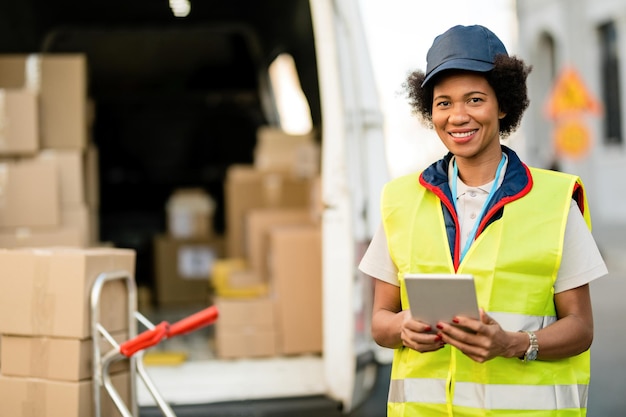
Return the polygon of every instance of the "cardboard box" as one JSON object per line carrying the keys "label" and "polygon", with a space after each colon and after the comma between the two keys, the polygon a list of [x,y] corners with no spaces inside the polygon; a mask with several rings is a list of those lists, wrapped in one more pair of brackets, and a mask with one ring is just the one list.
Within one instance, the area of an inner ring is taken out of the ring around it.
{"label": "cardboard box", "polygon": [[290,134],[279,128],[268,126],[261,126],[257,132],[257,142],[254,151],[254,165],[256,169],[263,171],[272,171],[281,170],[302,177],[311,177],[315,176],[319,173],[320,161],[320,146],[315,140],[316,135],[315,131],[305,134]]}
{"label": "cardboard box", "polygon": [[96,241],[93,220],[86,205],[83,204],[72,207],[63,208],[61,212],[61,227],[64,228],[77,230],[80,236],[79,247],[87,247],[93,245]]}
{"label": "cardboard box", "polygon": [[[22,249],[0,250],[0,333],[17,335],[63,337],[83,339],[91,337],[91,311],[90,300],[93,286],[100,273],[123,271],[133,277],[135,273],[135,251],[130,249],[102,248],[77,249],[73,248],[53,248],[31,249]],[[110,332],[124,331],[128,329],[128,293],[125,282],[121,280],[108,282],[103,286],[100,301],[100,323]]]}
{"label": "cardboard box", "polygon": [[[8,376],[28,377],[67,381],[78,381],[93,378],[93,344],[91,338],[87,339],[59,338],[3,335],[0,339],[3,347],[0,357],[0,362],[4,364],[1,371],[3,375]],[[129,370],[129,361],[125,359],[111,364],[110,369],[111,374]],[[117,332],[111,336],[120,344],[128,339],[128,332]],[[100,350],[104,353],[114,349],[106,340],[101,339]]]}
{"label": "cardboard box", "polygon": [[[15,417],[89,417],[96,416],[93,395],[93,381],[87,380],[78,382],[56,381],[42,379],[4,376],[0,374],[0,416]],[[112,383],[120,395],[124,403],[128,405],[131,397],[130,388],[130,372],[123,372],[111,376]],[[101,417],[118,417],[122,416],[103,387],[101,393]]]}
{"label": "cardboard box", "polygon": [[30,91],[23,89],[0,89],[0,155],[34,155],[39,149],[38,98],[36,94]]}
{"label": "cardboard box", "polygon": [[322,351],[322,249],[321,230],[319,224],[310,226],[286,226],[273,228],[270,232],[270,270],[273,294],[276,299],[277,330],[279,335],[278,346],[281,353],[288,354],[318,353]]}
{"label": "cardboard box", "polygon": [[245,215],[249,210],[257,208],[310,208],[312,179],[297,177],[284,172],[262,172],[249,165],[232,165],[228,170],[225,185],[225,212],[227,248],[227,257],[247,257],[245,245]]}
{"label": "cardboard box", "polygon": [[190,303],[206,303],[209,298],[209,281],[213,264],[222,254],[222,241],[216,237],[209,238],[178,239],[165,235],[159,235],[154,238],[154,252],[156,303],[161,306],[172,305],[186,305]]}
{"label": "cardboard box", "polygon": [[8,249],[21,248],[46,247],[56,247],[60,246],[67,247],[83,247],[84,235],[78,228],[66,228],[58,227],[56,228],[22,228],[0,229],[0,248]]}
{"label": "cardboard box", "polygon": [[25,87],[26,83],[26,56],[22,54],[2,54],[0,57],[0,88],[12,88],[19,89]]}
{"label": "cardboard box", "polygon": [[64,150],[48,149],[40,152],[36,158],[45,160],[49,159],[55,161],[58,170],[60,203],[62,207],[72,207],[85,205],[86,201],[85,194],[85,159],[84,152],[80,150]]}
{"label": "cardboard box", "polygon": [[87,142],[87,60],[85,54],[26,54],[22,55],[0,55],[0,87],[7,88],[26,88],[38,94],[39,98],[39,107],[40,145],[41,149],[85,149]]}
{"label": "cardboard box", "polygon": [[10,161],[0,162],[0,227],[35,227],[42,226],[55,227],[60,224],[60,205],[59,184],[56,161],[33,159],[29,158],[17,161]]}
{"label": "cardboard box", "polygon": [[274,301],[269,297],[242,299],[238,299],[218,297],[215,304],[220,312],[220,317],[215,326],[215,339],[217,356],[224,359],[233,358],[273,356],[277,354],[277,337],[275,325]]}
{"label": "cardboard box", "polygon": [[206,191],[200,188],[182,188],[174,191],[168,200],[166,207],[167,217],[167,228],[169,235],[175,238],[207,238],[213,235],[213,216],[215,208],[215,203]]}
{"label": "cardboard box", "polygon": [[274,208],[276,209],[253,209],[248,212],[246,216],[246,243],[249,262],[250,267],[260,278],[264,282],[268,282],[268,265],[267,265],[269,242],[269,231],[273,228],[279,226],[306,224],[313,224],[310,210],[304,209]]}

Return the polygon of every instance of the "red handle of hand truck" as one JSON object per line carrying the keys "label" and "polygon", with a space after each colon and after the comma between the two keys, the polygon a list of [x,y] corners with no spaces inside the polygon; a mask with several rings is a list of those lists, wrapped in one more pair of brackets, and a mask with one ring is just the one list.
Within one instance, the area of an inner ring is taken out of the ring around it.
{"label": "red handle of hand truck", "polygon": [[168,337],[172,337],[185,334],[196,330],[211,324],[217,320],[219,314],[216,306],[211,306],[207,308],[182,319],[170,325],[168,335]]}
{"label": "red handle of hand truck", "polygon": [[127,357],[130,357],[139,351],[156,345],[167,336],[168,333],[169,323],[164,321],[157,325],[152,329],[144,331],[135,337],[121,344],[119,350],[121,354]]}

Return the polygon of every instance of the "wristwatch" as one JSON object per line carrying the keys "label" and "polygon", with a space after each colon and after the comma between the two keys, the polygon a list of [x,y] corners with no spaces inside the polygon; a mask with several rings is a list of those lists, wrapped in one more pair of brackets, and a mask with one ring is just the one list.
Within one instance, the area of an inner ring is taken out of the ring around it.
{"label": "wristwatch", "polygon": [[537,338],[534,332],[530,331],[519,331],[528,334],[530,342],[530,344],[527,350],[524,355],[521,359],[525,362],[534,361],[537,357],[539,348]]}

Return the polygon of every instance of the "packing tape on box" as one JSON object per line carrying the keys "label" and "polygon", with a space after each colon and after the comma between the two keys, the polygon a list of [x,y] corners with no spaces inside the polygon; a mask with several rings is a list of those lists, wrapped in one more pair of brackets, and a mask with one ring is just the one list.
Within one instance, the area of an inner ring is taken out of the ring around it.
{"label": "packing tape on box", "polygon": [[8,184],[8,165],[5,163],[0,163],[0,206],[1,206],[5,205],[6,201],[6,195],[7,191],[6,191]]}
{"label": "packing tape on box", "polygon": [[39,54],[28,54],[26,61],[26,73],[25,88],[38,93],[41,87],[42,69],[42,63],[41,58]]}
{"label": "packing tape on box", "polygon": [[26,397],[21,408],[21,417],[40,417],[46,415],[47,405],[46,406],[45,384],[38,382],[26,381]]}
{"label": "packing tape on box", "polygon": [[47,254],[39,253],[34,256],[34,270],[33,295],[31,307],[31,324],[33,331],[39,334],[45,334],[53,329],[55,306],[55,296],[49,292],[49,284],[48,280],[50,273],[50,263],[51,257],[49,251]]}
{"label": "packing tape on box", "polygon": [[[42,337],[38,337],[33,340],[31,345],[32,347],[29,364],[29,375],[39,377],[46,377],[49,373],[47,368],[51,365],[49,352],[50,350],[50,339]],[[33,375],[37,371],[41,372],[43,371],[45,375]]]}

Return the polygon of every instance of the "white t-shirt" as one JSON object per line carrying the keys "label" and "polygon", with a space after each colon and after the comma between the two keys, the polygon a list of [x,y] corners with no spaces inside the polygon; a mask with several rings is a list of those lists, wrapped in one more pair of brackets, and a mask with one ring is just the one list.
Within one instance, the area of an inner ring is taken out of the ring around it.
{"label": "white t-shirt", "polygon": [[[562,261],[555,284],[555,293],[575,288],[607,274],[608,270],[600,253],[596,243],[575,201],[572,200],[565,231]],[[375,234],[359,265],[359,269],[366,274],[394,285],[399,286],[398,271],[389,254],[386,236],[382,224]],[[487,197],[493,182],[477,187],[470,187],[466,185],[459,179],[457,189],[457,208],[461,231],[461,248],[463,248],[468,237]],[[502,184],[501,178],[498,185]]]}

